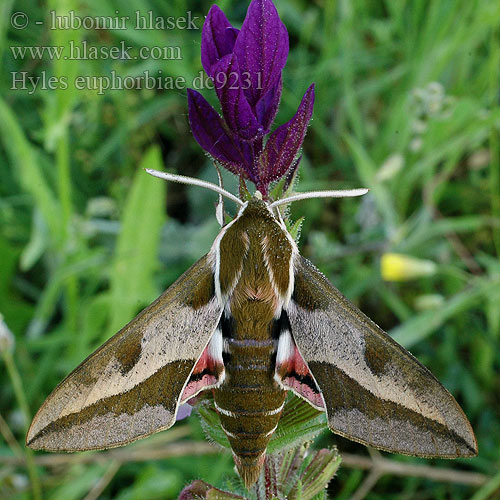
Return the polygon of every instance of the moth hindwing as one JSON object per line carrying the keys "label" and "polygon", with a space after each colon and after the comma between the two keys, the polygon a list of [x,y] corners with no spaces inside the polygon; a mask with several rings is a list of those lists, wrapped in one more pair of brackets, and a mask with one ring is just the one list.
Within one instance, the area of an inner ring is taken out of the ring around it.
{"label": "moth hindwing", "polygon": [[85,361],[58,386],[38,411],[28,432],[27,444],[36,449],[73,451],[118,446],[172,426],[179,405],[207,388],[213,390],[215,407],[232,448],[237,467],[247,486],[255,483],[263,463],[267,445],[278,424],[286,394],[290,390],[327,415],[330,430],[343,436],[383,450],[426,457],[465,457],[477,454],[477,444],[468,420],[454,399],[430,372],[337,291],[315,267],[300,255],[279,214],[277,204],[267,203],[258,193],[240,208],[236,218],[222,229],[208,254],[195,264],[160,297]]}

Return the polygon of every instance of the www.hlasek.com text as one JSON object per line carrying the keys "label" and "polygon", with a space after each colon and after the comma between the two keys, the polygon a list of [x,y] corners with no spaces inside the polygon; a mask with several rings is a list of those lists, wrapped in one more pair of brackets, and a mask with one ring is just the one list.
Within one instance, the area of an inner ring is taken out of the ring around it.
{"label": "www.hlasek.com text", "polygon": [[147,46],[135,47],[129,46],[123,41],[114,46],[96,45],[89,44],[86,40],[76,43],[71,40],[67,46],[10,46],[12,57],[17,60],[23,60],[27,59],[40,60],[44,59],[53,60],[142,60],[150,59],[157,60],[182,60],[182,54],[181,47],[177,46]]}

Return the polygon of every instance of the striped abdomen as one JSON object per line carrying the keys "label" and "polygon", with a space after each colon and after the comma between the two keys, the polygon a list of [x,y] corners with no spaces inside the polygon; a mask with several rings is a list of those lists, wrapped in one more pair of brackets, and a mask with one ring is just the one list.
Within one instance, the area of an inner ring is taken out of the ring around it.
{"label": "striped abdomen", "polygon": [[251,485],[256,481],[264,460],[266,447],[277,426],[283,408],[286,392],[277,385],[274,379],[276,345],[277,339],[272,337],[273,320],[267,325],[261,324],[258,318],[259,303],[252,303],[243,308],[246,317],[246,321],[222,321],[222,330],[224,341],[224,349],[223,356],[226,373],[226,377],[222,386],[214,391],[215,404],[224,430],[230,442],[239,472],[246,485]]}

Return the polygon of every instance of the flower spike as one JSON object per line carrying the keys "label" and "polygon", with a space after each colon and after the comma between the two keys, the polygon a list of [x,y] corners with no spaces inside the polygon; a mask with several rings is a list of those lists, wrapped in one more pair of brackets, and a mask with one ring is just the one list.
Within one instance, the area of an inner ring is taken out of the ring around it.
{"label": "flower spike", "polygon": [[271,133],[266,141],[278,109],[282,91],[282,71],[285,65],[289,49],[288,33],[271,0],[252,0],[240,31],[233,27],[221,9],[214,5],[210,10],[203,26],[201,52],[202,66],[213,81],[222,112],[222,116],[196,91],[188,89],[189,120],[193,134],[199,145],[224,167],[241,178],[253,182],[264,198],[268,197],[270,183],[278,180],[297,167],[300,149],[311,117],[314,100],[314,88],[310,86],[303,98],[294,117]]}

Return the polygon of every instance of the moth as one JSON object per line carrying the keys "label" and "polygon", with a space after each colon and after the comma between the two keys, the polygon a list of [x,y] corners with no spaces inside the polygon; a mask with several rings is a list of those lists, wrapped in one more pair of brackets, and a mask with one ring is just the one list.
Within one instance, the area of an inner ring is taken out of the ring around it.
{"label": "moth", "polygon": [[149,170],[158,177],[209,187],[239,204],[238,215],[220,230],[209,252],[184,273],[170,288],[81,364],[57,386],[38,411],[27,434],[27,446],[50,451],[96,450],[120,446],[173,426],[179,406],[203,391],[211,390],[220,421],[230,443],[237,468],[247,487],[256,482],[265,458],[266,447],[279,422],[287,391],[292,391],[319,410],[326,412],[329,427],[334,433],[382,450],[423,457],[469,457],[478,454],[474,431],[454,398],[422,364],[376,325],[337,290],[313,264],[301,256],[282,219],[278,206],[300,199],[321,196],[358,196],[367,190],[304,193],[273,202],[264,201],[258,191],[245,203],[215,184]]}

